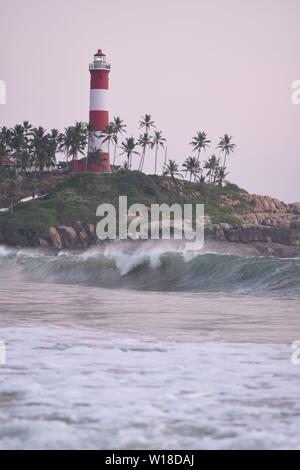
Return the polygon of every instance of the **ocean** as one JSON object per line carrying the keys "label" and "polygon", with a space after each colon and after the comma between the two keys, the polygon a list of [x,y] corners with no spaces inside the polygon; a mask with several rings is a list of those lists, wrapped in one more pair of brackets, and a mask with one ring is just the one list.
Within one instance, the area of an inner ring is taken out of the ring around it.
{"label": "ocean", "polygon": [[0,340],[6,345],[6,364],[0,365],[0,449],[293,449],[300,449],[300,365],[292,361],[292,343],[300,339],[300,259],[282,259],[220,253],[216,250],[197,252],[183,252],[168,245],[125,243],[92,248],[84,252],[62,252],[56,254],[35,250],[18,250],[0,247]]}

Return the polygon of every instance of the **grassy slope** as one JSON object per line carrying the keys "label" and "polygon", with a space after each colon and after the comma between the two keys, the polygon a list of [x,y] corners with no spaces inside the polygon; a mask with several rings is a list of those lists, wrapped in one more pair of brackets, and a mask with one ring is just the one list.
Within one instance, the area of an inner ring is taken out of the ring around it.
{"label": "grassy slope", "polygon": [[[89,174],[75,175],[56,185],[50,192],[48,197],[43,200],[36,201],[15,207],[13,214],[0,214],[0,242],[15,245],[35,245],[39,237],[46,236],[49,226],[70,225],[77,221],[95,223],[97,219],[95,215],[97,206],[105,201],[117,205],[119,195],[128,195],[128,205],[135,203],[142,203],[148,206],[152,203],[166,203],[170,204],[177,203],[205,203],[206,213],[211,215],[214,223],[224,222],[233,223],[240,223],[231,208],[220,208],[220,196],[226,195],[233,199],[239,199],[239,194],[242,190],[234,185],[228,185],[224,188],[219,188],[213,185],[194,183],[178,180],[176,188],[169,188],[169,180],[160,176],[150,176],[135,171],[122,174],[103,175]],[[235,209],[235,213],[245,210],[243,202]]]}

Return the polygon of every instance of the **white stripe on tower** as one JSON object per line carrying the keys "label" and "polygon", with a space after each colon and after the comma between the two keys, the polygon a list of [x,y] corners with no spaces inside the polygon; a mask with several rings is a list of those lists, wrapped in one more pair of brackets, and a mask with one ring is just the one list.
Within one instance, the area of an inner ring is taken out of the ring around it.
{"label": "white stripe on tower", "polygon": [[108,110],[108,90],[106,89],[91,89],[90,92],[90,111],[100,111],[104,110],[104,111]]}

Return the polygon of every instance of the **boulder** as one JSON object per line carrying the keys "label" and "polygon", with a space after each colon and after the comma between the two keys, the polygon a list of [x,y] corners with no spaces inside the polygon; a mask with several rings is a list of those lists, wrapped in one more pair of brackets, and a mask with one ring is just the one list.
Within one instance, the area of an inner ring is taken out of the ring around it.
{"label": "boulder", "polygon": [[79,238],[83,247],[87,247],[89,244],[89,237],[85,229],[81,229],[83,230],[80,230],[79,234]]}
{"label": "boulder", "polygon": [[62,249],[63,245],[60,235],[55,227],[50,227],[49,230],[49,234],[52,246],[56,249],[58,250]]}
{"label": "boulder", "polygon": [[76,248],[81,245],[80,244],[75,228],[74,228],[70,226],[59,226],[58,229],[62,242],[64,248],[68,248],[72,249]]}
{"label": "boulder", "polygon": [[289,204],[288,208],[290,209],[288,210],[294,214],[300,215],[300,204],[299,202],[297,203]]}

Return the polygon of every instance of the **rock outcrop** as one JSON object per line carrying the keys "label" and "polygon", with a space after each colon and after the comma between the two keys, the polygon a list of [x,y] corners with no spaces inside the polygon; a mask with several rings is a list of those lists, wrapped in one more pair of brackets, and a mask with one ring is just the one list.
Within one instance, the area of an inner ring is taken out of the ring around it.
{"label": "rock outcrop", "polygon": [[[286,204],[276,199],[266,196],[260,196],[241,193],[239,200],[232,200],[226,197],[222,196],[222,205],[232,208],[232,213],[240,220],[240,224],[207,224],[205,231],[206,239],[222,242],[226,241],[231,243],[252,244],[261,247],[269,247],[269,254],[273,251],[272,246],[275,246],[276,252],[280,252],[280,245],[282,248],[282,253],[289,251],[283,247],[291,247],[291,253],[300,255],[300,203]],[[237,210],[242,204],[242,210]]]}
{"label": "rock outcrop", "polygon": [[300,246],[300,229],[290,229],[279,227],[275,227],[260,225],[243,224],[241,225],[218,224],[206,228],[205,230],[206,238],[221,241],[225,241],[239,243],[246,243],[246,244],[255,242],[266,243],[275,243],[293,246]]}
{"label": "rock outcrop", "polygon": [[[205,216],[205,233],[206,239],[224,242],[247,244],[258,244],[267,246],[274,244],[288,247],[293,247],[300,250],[300,203],[290,204],[286,204],[276,199],[266,196],[251,195],[246,193],[240,193],[239,199],[231,199],[226,196],[221,196],[221,205],[228,207],[239,223],[233,224],[226,223],[212,224],[212,218],[208,215]],[[57,227],[50,227],[48,237],[38,239],[39,243],[42,248],[53,248],[57,250],[66,249],[80,249],[87,248],[97,242],[96,228],[94,224],[86,224],[77,222],[71,226],[62,225]]]}
{"label": "rock outcrop", "polygon": [[[239,200],[233,200],[224,196],[221,197],[223,207],[228,207],[232,209],[233,214],[239,218],[242,224],[258,225],[265,226],[277,227],[285,229],[296,229],[300,228],[300,203],[286,204],[276,199],[266,196],[253,195],[241,192]],[[238,212],[238,206],[242,205],[242,210]]]}
{"label": "rock outcrop", "polygon": [[95,228],[94,224],[84,224],[80,222],[76,222],[73,226],[67,226],[63,225],[56,227],[49,227],[49,233],[47,238],[39,238],[39,244],[41,248],[52,248],[56,250],[67,249],[78,249],[87,248],[92,245],[96,243],[97,239]]}

